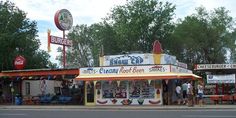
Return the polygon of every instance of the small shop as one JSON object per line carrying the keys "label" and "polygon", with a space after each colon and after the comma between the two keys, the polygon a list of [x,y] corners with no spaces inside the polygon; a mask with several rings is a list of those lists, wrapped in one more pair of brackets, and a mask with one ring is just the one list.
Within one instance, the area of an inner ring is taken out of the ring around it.
{"label": "small shop", "polygon": [[196,64],[195,68],[195,72],[196,71],[204,76],[205,89],[204,90],[205,98],[205,102],[209,104],[233,104],[236,100],[236,91],[235,76],[236,64]]}
{"label": "small shop", "polygon": [[187,64],[181,62],[177,60],[175,56],[163,54],[160,42],[156,40],[153,45],[153,49],[152,53],[148,53],[134,52],[124,54],[116,55],[106,55],[100,54],[99,63],[101,67],[90,67],[80,68],[79,76],[76,77],[75,80],[85,82],[85,105],[169,105],[174,103],[177,99],[175,92],[176,83],[180,84],[184,79],[185,81],[201,79],[201,77],[196,75],[192,73],[192,71],[187,69]]}
{"label": "small shop", "polygon": [[123,66],[101,67],[96,67],[80,68],[80,73],[76,80],[85,81],[85,104],[88,105],[163,105],[163,79],[165,83],[172,80],[184,79],[188,79],[193,80],[202,78],[198,76],[191,73],[187,73],[180,72],[183,68],[172,65],[143,65],[139,66]]}
{"label": "small shop", "polygon": [[[28,105],[41,104],[76,104],[83,105],[83,99],[85,98],[82,98],[83,94],[84,83],[77,82],[72,80],[79,74],[79,69],[54,69],[56,70],[50,69],[32,69],[30,70],[20,70],[2,71],[0,74],[0,89],[2,93],[1,98],[0,104],[24,104]],[[20,101],[18,102],[15,101]]]}

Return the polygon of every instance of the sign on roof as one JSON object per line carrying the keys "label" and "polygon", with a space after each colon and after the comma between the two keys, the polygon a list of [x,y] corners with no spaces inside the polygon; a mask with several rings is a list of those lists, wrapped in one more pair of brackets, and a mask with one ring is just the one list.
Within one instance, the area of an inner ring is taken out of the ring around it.
{"label": "sign on roof", "polygon": [[236,69],[236,64],[198,64],[195,66],[195,70],[202,70],[217,69]]}
{"label": "sign on roof", "polygon": [[103,63],[103,66],[108,66],[123,65],[139,65],[150,64],[154,64],[154,62],[153,55],[151,54],[126,54],[122,55],[116,55],[104,56],[104,58],[105,58],[103,62],[100,63]]}
{"label": "sign on roof", "polygon": [[118,75],[123,74],[121,75],[126,74],[143,74],[160,73],[171,72],[170,69],[170,65],[149,65],[147,66],[123,66],[107,67],[92,67],[84,68],[80,68],[80,75],[84,75],[99,74],[107,74],[105,75],[111,74]]}

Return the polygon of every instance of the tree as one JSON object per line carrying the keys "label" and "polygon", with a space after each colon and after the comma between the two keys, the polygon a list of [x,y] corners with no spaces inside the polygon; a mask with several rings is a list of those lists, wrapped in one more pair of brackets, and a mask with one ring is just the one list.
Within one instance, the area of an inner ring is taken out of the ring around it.
{"label": "tree", "polygon": [[171,39],[170,44],[171,53],[177,55],[178,59],[189,64],[192,69],[194,64],[199,63],[226,63],[227,57],[226,53],[229,51],[234,51],[233,48],[234,41],[232,38],[232,33],[231,33],[233,29],[232,24],[234,23],[233,18],[228,15],[229,11],[222,7],[214,9],[214,11],[210,12],[206,11],[205,7],[199,7],[196,9],[197,13],[191,15],[184,18],[184,20],[180,20],[178,24],[177,22],[176,28]]}
{"label": "tree", "polygon": [[169,37],[173,30],[174,26],[171,21],[173,17],[174,13],[175,6],[168,2],[164,3],[156,0],[128,0],[127,4],[120,6],[116,6],[111,10],[111,14],[106,17],[102,22],[93,24],[90,26],[83,26],[85,25],[76,26],[68,35],[69,39],[73,39],[73,47],[67,51],[68,55],[67,60],[72,62],[66,62],[71,65],[85,66],[98,66],[98,58],[101,51],[107,55],[110,54],[119,54],[123,52],[141,51],[146,52],[150,52],[152,48],[152,44],[154,40],[159,39],[166,47],[165,43],[168,42]]}
{"label": "tree", "polygon": [[163,45],[163,47],[165,47],[168,41],[169,37],[173,30],[174,26],[172,22],[171,21],[173,18],[175,7],[175,6],[168,2],[162,3],[164,2],[160,2],[157,0],[130,0],[123,6],[118,6],[114,8],[113,9],[111,15],[107,18],[107,22],[111,23],[116,33],[118,42],[118,46],[124,51],[137,51],[150,52],[152,48],[152,44],[157,38]]}
{"label": "tree", "polygon": [[[92,59],[91,50],[92,49],[91,42],[91,38],[89,27],[86,25],[78,25],[74,27],[73,27],[72,31],[68,33],[68,38],[73,41],[73,46],[68,49],[66,53],[66,60],[67,66],[65,67],[71,67],[69,68],[75,67],[79,67],[90,66],[92,62],[91,57]],[[62,56],[60,56],[59,60],[62,60]],[[59,52],[61,52],[60,49]]]}
{"label": "tree", "polygon": [[23,55],[26,59],[27,60],[26,69],[37,68],[43,68],[47,66],[49,57],[49,54],[44,51],[40,50],[39,49],[40,43],[39,39],[36,39],[38,30],[37,32],[36,22],[34,21],[31,22],[27,17],[26,19],[26,13],[21,10],[18,8],[12,3],[8,1],[5,2],[1,1],[0,4],[0,43],[1,41],[0,50],[0,70],[10,70],[14,69],[13,64],[14,58],[18,55]]}

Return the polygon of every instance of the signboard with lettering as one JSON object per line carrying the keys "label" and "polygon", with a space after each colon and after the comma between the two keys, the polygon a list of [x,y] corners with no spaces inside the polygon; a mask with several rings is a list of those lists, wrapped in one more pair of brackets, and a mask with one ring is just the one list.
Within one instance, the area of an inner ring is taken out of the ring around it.
{"label": "signboard with lettering", "polygon": [[235,83],[235,74],[229,74],[227,75],[207,75],[207,83],[211,84],[212,83]]}
{"label": "signboard with lettering", "polygon": [[182,73],[192,73],[192,71],[185,68],[172,65],[171,66],[171,72]]}
{"label": "signboard with lettering", "polygon": [[94,67],[84,68],[80,68],[80,73],[81,77],[83,75],[100,74],[118,74],[116,75],[123,74],[140,74],[161,73],[170,72],[170,65],[151,65],[149,66],[125,66],[109,67]]}
{"label": "signboard with lettering", "polygon": [[60,9],[62,10],[58,10],[55,15],[54,17],[54,21],[58,29],[63,30],[68,30],[72,27],[73,23],[73,18],[71,13],[66,9]]}
{"label": "signboard with lettering", "polygon": [[25,67],[26,59],[22,56],[17,56],[14,61],[14,63],[15,69],[19,70],[24,68]]}
{"label": "signboard with lettering", "polygon": [[137,65],[150,64],[154,64],[153,54],[152,54],[146,53],[148,54],[132,54],[116,55],[108,56],[104,56],[104,62],[102,62],[103,64],[103,66],[108,66],[123,65]]}
{"label": "signboard with lettering", "polygon": [[63,45],[68,46],[72,46],[72,40],[64,39],[60,37],[50,35],[50,43],[55,44]]}
{"label": "signboard with lettering", "polygon": [[176,56],[174,56],[166,54],[161,54],[161,64],[170,64],[177,65],[177,63]]}
{"label": "signboard with lettering", "polygon": [[236,64],[198,64],[196,65],[195,66],[195,70],[204,70],[219,69],[236,69]]}

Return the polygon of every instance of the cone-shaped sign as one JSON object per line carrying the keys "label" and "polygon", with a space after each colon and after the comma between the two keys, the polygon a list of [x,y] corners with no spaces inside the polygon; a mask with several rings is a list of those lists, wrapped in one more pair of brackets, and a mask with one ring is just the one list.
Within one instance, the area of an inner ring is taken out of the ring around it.
{"label": "cone-shaped sign", "polygon": [[158,40],[155,40],[153,44],[153,53],[156,54],[161,54],[163,52],[161,44]]}
{"label": "cone-shaped sign", "polygon": [[165,83],[168,84],[168,80],[165,80]]}
{"label": "cone-shaped sign", "polygon": [[120,81],[117,81],[117,85],[120,86]]}
{"label": "cone-shaped sign", "polygon": [[111,85],[112,84],[112,80],[109,80],[109,84]]}
{"label": "cone-shaped sign", "polygon": [[97,81],[93,81],[94,85],[96,85]]}
{"label": "cone-shaped sign", "polygon": [[148,84],[150,85],[152,80],[148,80]]}

